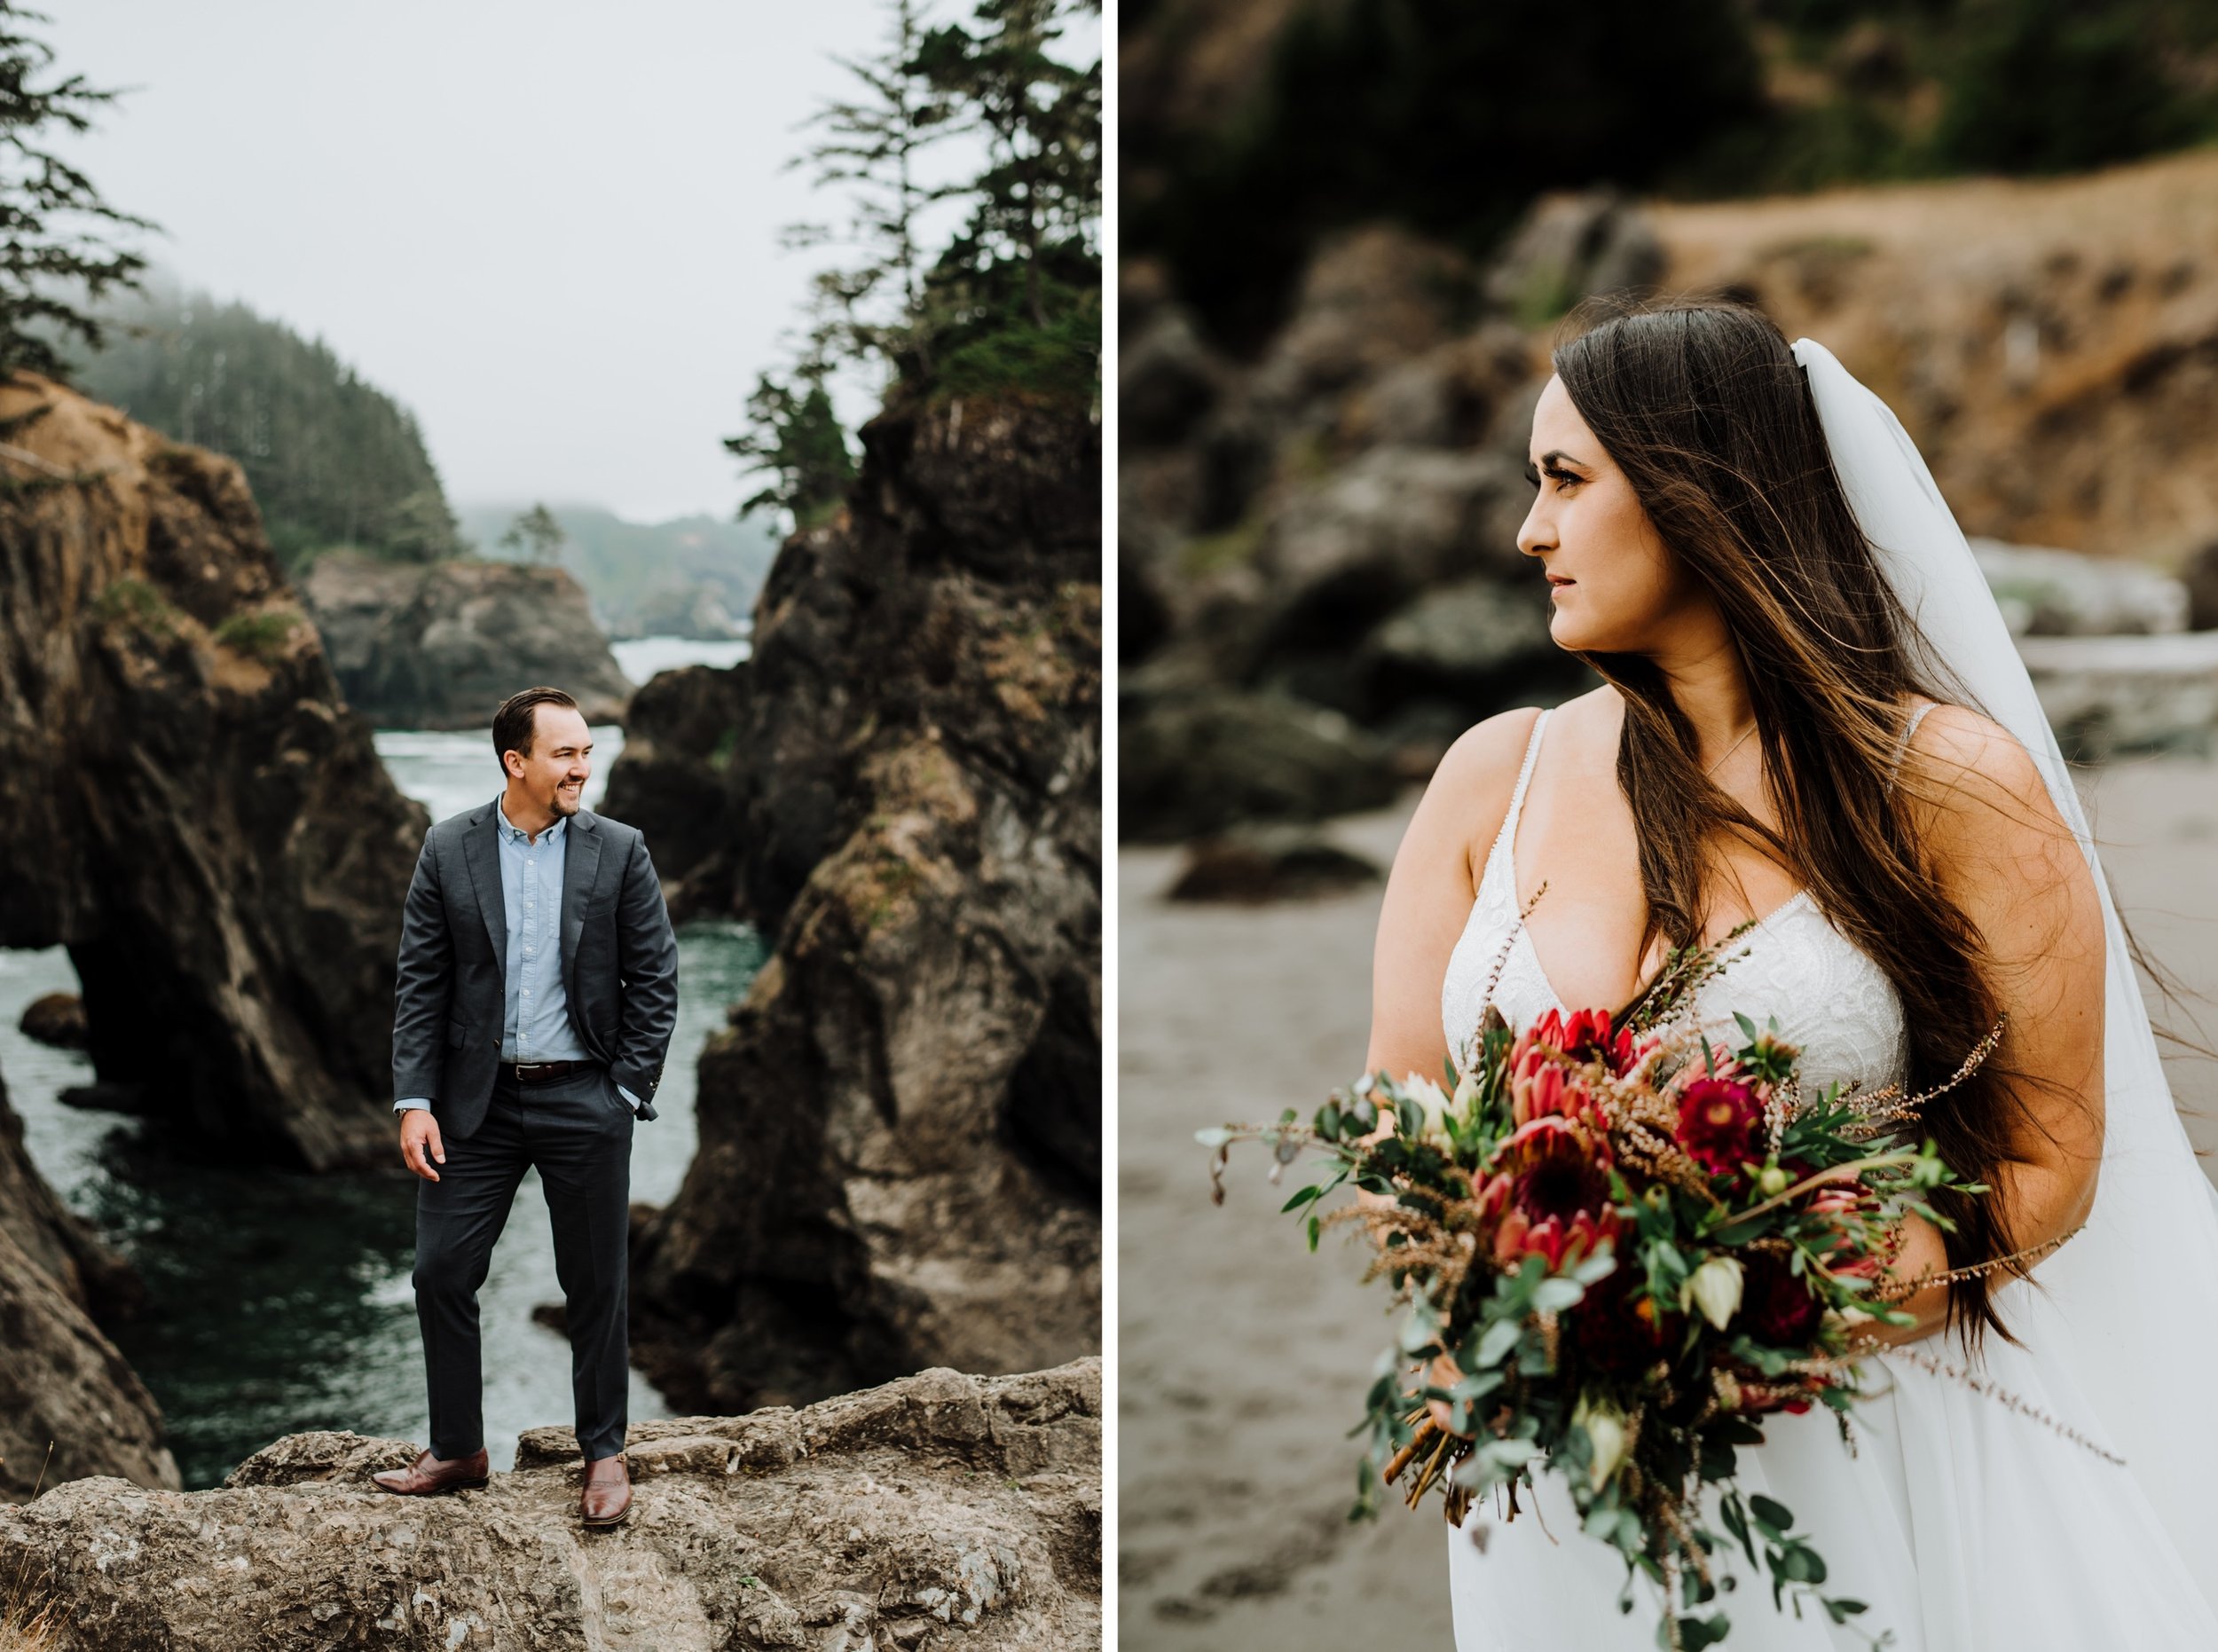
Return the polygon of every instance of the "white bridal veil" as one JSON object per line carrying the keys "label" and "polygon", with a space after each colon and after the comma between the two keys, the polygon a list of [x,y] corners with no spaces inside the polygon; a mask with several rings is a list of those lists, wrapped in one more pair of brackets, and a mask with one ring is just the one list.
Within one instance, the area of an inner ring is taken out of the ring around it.
{"label": "white bridal veil", "polygon": [[1920,454],[1892,412],[1822,346],[1805,337],[1794,342],[1840,479],[1884,573],[1923,632],[1939,677],[1960,685],[2032,754],[2062,815],[2078,837],[2101,896],[2106,945],[2105,1142],[2096,1208],[2084,1231],[2035,1267],[2032,1284],[2012,1280],[1997,1288],[1997,1310],[2025,1346],[1988,1341],[1986,1375],[2120,1458],[2122,1467],[2025,1419],[2012,1436],[2012,1455],[2078,1454],[2020,1480],[2030,1462],[1962,1464],[1971,1476],[2040,1486],[2069,1500],[2016,1515],[2082,1533],[2093,1549],[2130,1541],[2144,1579],[2150,1562],[2180,1591],[2178,1624],[2218,1610],[2218,1439],[2206,1397],[2218,1375],[2218,1198],[2198,1166],[2177,1115],[2112,896],[2061,751],[1983,575]]}

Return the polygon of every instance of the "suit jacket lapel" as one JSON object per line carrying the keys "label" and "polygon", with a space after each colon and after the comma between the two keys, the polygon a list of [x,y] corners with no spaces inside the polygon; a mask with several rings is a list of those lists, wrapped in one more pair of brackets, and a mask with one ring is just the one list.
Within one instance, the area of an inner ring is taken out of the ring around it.
{"label": "suit jacket lapel", "polygon": [[575,1010],[576,973],[584,910],[595,882],[602,846],[591,815],[582,809],[571,816],[565,830],[569,839],[565,854],[564,877],[561,906],[562,956],[565,992]]}
{"label": "suit jacket lapel", "polygon": [[472,829],[464,836],[465,857],[480,912],[492,945],[497,970],[505,985],[505,970],[507,948],[505,907],[499,852],[497,804],[489,804],[480,814],[472,817]]}

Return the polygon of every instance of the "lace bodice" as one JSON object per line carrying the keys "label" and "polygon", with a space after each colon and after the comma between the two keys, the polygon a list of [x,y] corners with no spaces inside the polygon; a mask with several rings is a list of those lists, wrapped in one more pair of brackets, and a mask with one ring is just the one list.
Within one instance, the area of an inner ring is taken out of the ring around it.
{"label": "lace bodice", "polygon": [[[1805,889],[1773,910],[1736,942],[1726,969],[1699,989],[1694,1005],[1706,1030],[1737,1042],[1736,1011],[1758,1023],[1775,1016],[1782,1035],[1801,1047],[1805,1093],[1814,1094],[1829,1083],[1860,1082],[1868,1091],[1904,1078],[1907,1066],[1907,1042],[1900,1002],[1890,980],[1873,960],[1834,927]],[[1485,1010],[1487,979],[1502,958],[1491,998],[1512,1027],[1525,1027],[1548,1010],[1583,1007],[1564,1005],[1547,979],[1529,934],[1519,922],[1514,845],[1522,805],[1550,712],[1544,709],[1537,719],[1506,818],[1487,858],[1472,909],[1448,964],[1442,992],[1443,1030],[1459,1063]],[[1919,705],[1901,736],[1903,744],[1930,704]]]}

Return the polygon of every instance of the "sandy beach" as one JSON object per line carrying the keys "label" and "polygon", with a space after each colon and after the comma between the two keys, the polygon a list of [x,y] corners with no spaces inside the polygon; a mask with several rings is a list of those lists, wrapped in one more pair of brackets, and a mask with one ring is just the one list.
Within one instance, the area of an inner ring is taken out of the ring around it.
{"label": "sandy beach", "polygon": [[[1382,1286],[1357,1286],[1362,1256],[1345,1232],[1309,1255],[1258,1151],[1234,1157],[1225,1206],[1212,1207],[1196,1127],[1311,1108],[1361,1067],[1367,1030],[1370,957],[1380,890],[1263,909],[1175,906],[1162,898],[1182,860],[1178,850],[1125,848],[1120,854],[1121,1519],[1119,1566],[1123,1646],[1176,1652],[1268,1647],[1274,1652],[1347,1652],[1390,1633],[1399,1647],[1451,1646],[1444,1527],[1434,1500],[1412,1515],[1391,1500],[1375,1524],[1348,1525],[1359,1451],[1346,1435],[1389,1331]],[[2120,761],[2082,781],[2114,891],[2144,948],[2203,1002],[2150,1003],[2157,1020],[2218,1038],[2218,760],[2167,758]],[[2218,1063],[2181,1056],[2169,1060],[2175,1097],[2199,1147],[2218,1152]],[[1333,822],[1334,840],[1387,865],[1416,798],[1394,809]]]}

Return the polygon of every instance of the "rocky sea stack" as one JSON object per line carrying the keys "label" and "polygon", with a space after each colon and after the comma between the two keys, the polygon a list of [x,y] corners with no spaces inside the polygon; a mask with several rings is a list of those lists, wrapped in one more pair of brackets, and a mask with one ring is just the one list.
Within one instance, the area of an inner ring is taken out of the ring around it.
{"label": "rocky sea stack", "polygon": [[374,750],[369,727],[344,704],[314,630],[284,584],[239,467],[204,450],[177,444],[71,391],[27,373],[0,389],[0,946],[67,948],[82,986],[87,1046],[99,1082],[140,1091],[143,1111],[239,1153],[320,1168],[389,1153],[389,1019],[399,911],[426,815],[396,790]]}
{"label": "rocky sea stack", "polygon": [[585,591],[564,569],[508,562],[456,561],[420,566],[337,551],[319,557],[303,582],[302,594],[348,702],[378,726],[431,729],[487,729],[500,702],[526,688],[549,683],[573,694],[589,724],[620,723],[631,689],[593,618]]}
{"label": "rocky sea stack", "polygon": [[775,934],[775,953],[699,1064],[699,1150],[680,1194],[636,1239],[632,1285],[634,1356],[675,1403],[711,1409],[813,1398],[934,1365],[987,1373],[1026,1370],[1097,1350],[1100,1336],[1100,429],[1086,407],[971,399],[889,409],[864,429],[865,464],[841,520],[786,543],[759,603],[751,662],[642,689],[639,733],[611,775],[608,812],[644,827],[691,910],[729,910]]}

